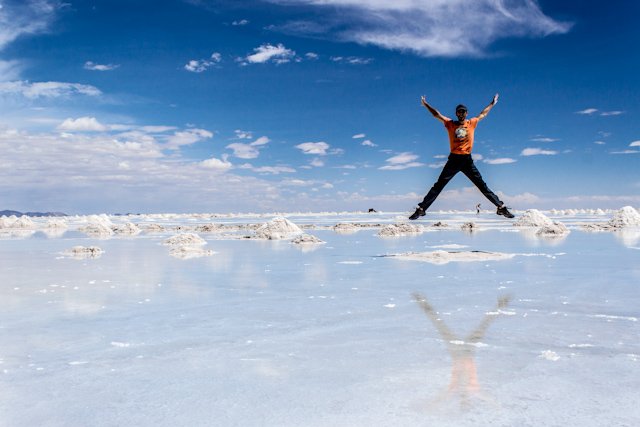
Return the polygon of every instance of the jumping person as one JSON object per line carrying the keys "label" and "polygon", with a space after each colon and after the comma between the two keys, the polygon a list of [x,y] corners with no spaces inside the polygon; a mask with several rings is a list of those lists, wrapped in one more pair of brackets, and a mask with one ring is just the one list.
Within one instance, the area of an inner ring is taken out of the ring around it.
{"label": "jumping person", "polygon": [[497,208],[497,214],[510,218],[514,217],[497,195],[490,190],[475,165],[471,156],[474,140],[474,132],[478,122],[484,118],[497,103],[499,95],[497,93],[490,104],[482,110],[478,116],[467,120],[467,107],[461,104],[456,107],[456,115],[458,120],[454,121],[443,115],[427,103],[425,96],[421,96],[421,102],[435,118],[443,122],[448,132],[450,144],[450,155],[437,181],[418,205],[417,209],[408,219],[415,220],[425,215],[427,210],[450,180],[459,172],[463,172],[475,185]]}

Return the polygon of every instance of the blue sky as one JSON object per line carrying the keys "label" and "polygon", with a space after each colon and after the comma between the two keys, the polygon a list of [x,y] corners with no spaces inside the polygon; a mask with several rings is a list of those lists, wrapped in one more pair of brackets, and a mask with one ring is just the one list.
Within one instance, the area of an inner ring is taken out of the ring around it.
{"label": "blue sky", "polygon": [[[449,149],[445,129],[420,106],[420,95],[450,118],[457,103],[465,103],[474,116],[500,92],[499,103],[478,127],[474,152],[476,163],[490,187],[512,208],[615,208],[640,205],[640,131],[636,118],[640,104],[638,5],[635,1],[420,0],[228,0],[104,1],[0,0],[0,209],[55,210],[70,213],[119,212],[243,212],[367,210],[411,211],[437,178]],[[471,209],[478,203],[491,206],[462,174],[452,181],[431,209]]]}

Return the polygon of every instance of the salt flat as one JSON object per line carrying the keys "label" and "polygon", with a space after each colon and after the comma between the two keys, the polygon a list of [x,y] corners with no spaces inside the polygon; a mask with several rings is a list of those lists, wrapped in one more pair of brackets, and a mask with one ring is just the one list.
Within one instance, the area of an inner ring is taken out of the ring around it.
{"label": "salt flat", "polygon": [[[632,426],[639,421],[640,358],[639,325],[640,233],[634,226],[594,232],[584,225],[606,225],[616,212],[556,211],[544,215],[566,226],[570,233],[551,237],[537,234],[538,227],[519,226],[490,213],[449,212],[429,213],[420,223],[422,231],[388,237],[378,235],[382,227],[404,219],[404,213],[278,214],[324,243],[291,244],[292,236],[276,233],[279,239],[253,238],[253,232],[276,215],[175,215],[100,217],[112,234],[98,235],[78,231],[99,218],[64,217],[65,227],[47,227],[47,219],[33,219],[33,226],[0,228],[0,426],[224,425],[324,426],[329,425],[432,426],[519,425]],[[445,264],[402,259],[402,254],[439,252],[454,254]],[[181,255],[165,241],[186,232],[198,235],[206,244],[179,246]],[[101,248],[94,256],[70,256],[68,251],[77,246]],[[507,257],[460,262],[465,254],[511,254]],[[471,221],[476,225],[469,232],[460,228]]]}

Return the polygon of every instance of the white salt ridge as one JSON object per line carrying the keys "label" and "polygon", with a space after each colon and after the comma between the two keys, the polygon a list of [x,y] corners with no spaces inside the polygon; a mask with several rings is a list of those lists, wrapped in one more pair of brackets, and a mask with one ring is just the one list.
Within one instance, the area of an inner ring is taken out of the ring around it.
{"label": "white salt ridge", "polygon": [[7,228],[11,228],[16,219],[16,217],[15,216],[11,216],[7,217],[6,216],[2,216],[1,218],[0,216],[0,229]]}
{"label": "white salt ridge", "polygon": [[164,240],[163,243],[164,245],[177,246],[191,246],[204,245],[208,243],[206,241],[196,234],[190,233],[185,233],[181,234],[178,234]]}
{"label": "white salt ridge", "polygon": [[87,247],[81,246],[75,246],[65,252],[65,255],[75,258],[79,259],[96,258],[100,257],[103,253],[102,249],[96,246],[91,246]]}
{"label": "white salt ridge", "polygon": [[430,252],[412,252],[388,255],[391,257],[403,260],[407,260],[427,262],[440,265],[452,262],[496,261],[513,258],[516,254],[478,251],[459,251],[461,252],[437,250]]}
{"label": "white salt ridge", "polygon": [[522,214],[514,223],[514,226],[529,227],[536,227],[551,226],[553,225],[553,221],[541,212],[535,209],[529,209]]}
{"label": "white salt ridge", "polygon": [[537,357],[542,358],[551,361],[556,361],[560,359],[560,357],[556,352],[549,350],[545,350]]}
{"label": "white salt ridge", "polygon": [[278,240],[287,239],[303,233],[301,229],[297,225],[283,217],[277,217],[259,227],[255,232],[255,238],[273,240]]}
{"label": "white salt ridge", "polygon": [[55,219],[50,219],[47,221],[46,228],[51,229],[64,229],[68,228],[66,221],[62,219],[54,218]]}
{"label": "white salt ridge", "polygon": [[161,225],[153,223],[145,226],[144,227],[144,231],[148,233],[161,232],[167,231],[166,230],[166,228]]}
{"label": "white salt ridge", "polygon": [[293,244],[305,245],[306,244],[323,244],[327,242],[325,242],[315,236],[308,234],[301,234],[292,239],[291,242]]}
{"label": "white salt ridge", "polygon": [[32,229],[36,228],[36,227],[35,223],[28,217],[26,216],[22,216],[18,218],[11,224],[11,228],[20,229]]}
{"label": "white salt ridge", "polygon": [[360,228],[351,223],[338,223],[333,226],[333,230],[337,233],[342,234],[352,234],[358,231],[359,229]]}
{"label": "white salt ridge", "polygon": [[141,229],[137,226],[130,222],[122,224],[118,224],[111,226],[113,232],[118,235],[136,235],[140,233]]}
{"label": "white salt ridge", "polygon": [[640,226],[640,213],[630,206],[625,206],[616,212],[613,217],[608,223],[611,227],[616,228],[632,227],[636,227]]}
{"label": "white salt ridge", "polygon": [[382,227],[382,228],[377,234],[378,236],[385,237],[396,237],[405,236],[408,234],[420,234],[424,232],[424,227],[421,225],[415,224],[399,223],[394,224],[390,224]]}
{"label": "white salt ridge", "polygon": [[559,222],[554,221],[550,224],[541,226],[536,232],[536,235],[540,236],[551,237],[557,237],[564,236],[570,233],[569,229],[563,224]]}
{"label": "white salt ridge", "polygon": [[79,232],[80,231],[90,236],[95,237],[108,237],[113,235],[113,232],[109,225],[104,224],[103,222],[95,222],[79,228]]}
{"label": "white salt ridge", "polygon": [[200,247],[196,246],[178,246],[170,250],[170,255],[177,258],[184,259],[189,259],[196,258],[213,255],[215,252],[211,250],[206,250]]}

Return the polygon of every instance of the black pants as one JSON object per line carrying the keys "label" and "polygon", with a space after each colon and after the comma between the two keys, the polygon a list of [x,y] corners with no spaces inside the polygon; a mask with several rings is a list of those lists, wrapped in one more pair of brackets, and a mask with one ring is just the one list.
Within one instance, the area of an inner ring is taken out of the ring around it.
{"label": "black pants", "polygon": [[419,206],[427,210],[450,180],[459,172],[463,172],[475,185],[495,206],[499,207],[503,205],[503,202],[499,200],[498,196],[492,192],[482,178],[481,174],[475,166],[471,155],[457,154],[451,153],[437,181],[429,191]]}

